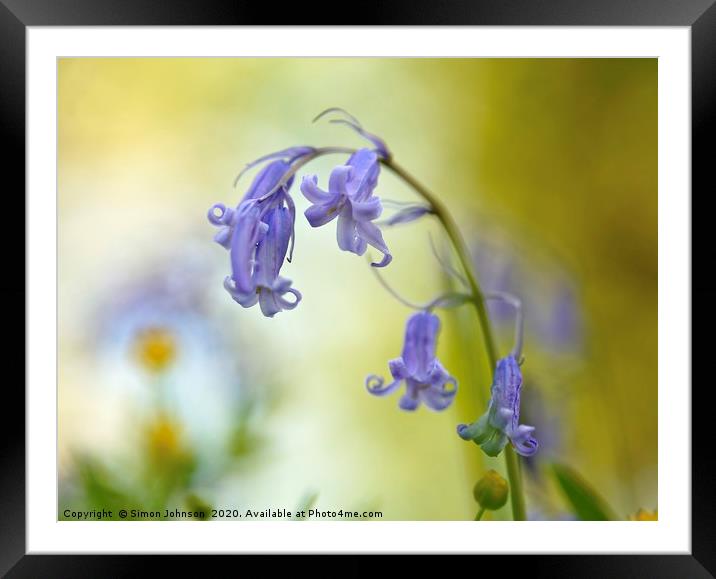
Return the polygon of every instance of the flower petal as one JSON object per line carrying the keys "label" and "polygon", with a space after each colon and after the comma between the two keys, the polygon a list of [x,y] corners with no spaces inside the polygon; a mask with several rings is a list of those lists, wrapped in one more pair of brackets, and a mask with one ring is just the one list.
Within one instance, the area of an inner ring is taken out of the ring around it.
{"label": "flower petal", "polygon": [[[275,191],[275,193],[283,193],[275,189],[290,168],[290,164],[282,160],[276,160],[263,167],[254,179],[251,185],[245,194],[242,201],[253,199],[258,200],[263,198]],[[287,190],[290,188],[293,178],[290,178],[283,189]]]}
{"label": "flower petal", "polygon": [[375,267],[384,267],[392,261],[392,257],[383,239],[380,229],[375,225],[369,222],[363,221],[358,221],[356,224],[356,228],[359,236],[365,240],[366,242],[380,251],[385,255],[380,263],[371,263]]}
{"label": "flower petal", "polygon": [[290,240],[287,260],[289,263],[292,262],[295,243],[295,234],[296,212],[296,207],[292,197],[286,193],[283,196],[287,207],[290,218],[290,230],[291,228],[290,236]]}
{"label": "flower petal", "polygon": [[288,209],[284,207],[276,207],[265,214],[262,221],[268,228],[267,232],[259,242],[256,250],[255,259],[256,265],[254,275],[258,284],[271,289],[278,278],[281,267],[285,259],[293,229],[292,218]]}
{"label": "flower petal", "polygon": [[404,363],[402,358],[396,358],[389,361],[389,369],[394,379],[399,380],[408,378],[410,374],[407,368]]}
{"label": "flower petal", "polygon": [[[440,389],[446,392],[455,393],[457,390],[457,382],[455,378],[449,374],[442,364],[436,359],[434,365],[432,372],[428,375],[428,382],[431,387]],[[454,387],[448,391],[444,388],[446,384],[450,384]]]}
{"label": "flower petal", "polygon": [[351,155],[347,163],[352,169],[350,176],[345,188],[346,194],[356,201],[366,201],[372,193],[377,183],[380,167],[375,152],[368,149],[360,149]]}
{"label": "flower petal", "polygon": [[263,287],[259,291],[259,306],[264,316],[271,318],[282,309],[278,303],[276,294],[272,291]]}
{"label": "flower petal", "polygon": [[312,227],[319,227],[328,223],[334,219],[339,215],[339,211],[337,210],[336,206],[327,204],[325,205],[317,205],[319,204],[310,206],[304,213],[307,220]]}
{"label": "flower petal", "polygon": [[355,200],[351,204],[353,218],[357,221],[370,221],[376,219],[381,215],[383,208],[380,200],[378,197],[372,196],[368,200],[360,202]]}
{"label": "flower petal", "polygon": [[420,311],[410,316],[406,325],[402,358],[410,374],[419,381],[426,381],[435,368],[435,354],[437,334],[440,327],[440,322],[438,316],[426,311]]}
{"label": "flower petal", "polygon": [[435,388],[431,387],[429,388],[420,389],[420,398],[430,409],[437,411],[441,411],[450,406],[455,397],[457,389],[445,390],[441,388]]}
{"label": "flower petal", "polygon": [[246,165],[243,170],[239,173],[234,182],[236,184],[241,177],[246,171],[263,162],[274,159],[281,159],[286,160],[288,164],[291,164],[299,158],[315,151],[314,147],[304,146],[298,146],[289,148],[263,156]]}
{"label": "flower petal", "polygon": [[352,217],[349,206],[345,206],[341,211],[338,218],[337,233],[337,240],[339,248],[344,251],[355,252],[356,246],[356,222]]}
{"label": "flower petal", "polygon": [[352,167],[348,165],[340,165],[333,169],[329,178],[329,194],[333,196],[343,196],[347,195],[346,184],[352,171]]}
{"label": "flower petal", "polygon": [[258,300],[258,294],[254,291],[246,293],[241,292],[237,289],[233,280],[228,276],[224,280],[223,285],[226,290],[237,303],[246,308],[250,307],[256,304]]}
{"label": "flower petal", "polygon": [[231,243],[232,230],[231,227],[225,226],[220,229],[214,236],[214,241],[221,245],[226,249],[230,249]]}
{"label": "flower petal", "polygon": [[537,440],[533,437],[531,435],[535,428],[531,426],[521,425],[510,433],[510,439],[517,453],[523,456],[528,457],[533,455],[537,452],[539,445]]}
{"label": "flower petal", "polygon": [[421,402],[420,391],[420,384],[409,377],[405,382],[406,386],[405,394],[401,398],[399,402],[399,407],[404,410],[411,411],[417,409]]}
{"label": "flower petal", "polygon": [[305,175],[302,180],[300,189],[305,198],[312,203],[321,205],[330,203],[336,196],[324,191],[317,186],[317,176],[313,175],[309,176]]}
{"label": "flower petal", "polygon": [[355,244],[354,253],[360,256],[362,256],[365,252],[367,248],[367,244],[364,239],[360,238],[361,237],[356,237]]}
{"label": "flower petal", "polygon": [[220,226],[229,224],[234,211],[230,208],[227,208],[223,203],[215,203],[209,210],[207,214],[208,219],[213,225]]}
{"label": "flower petal", "polygon": [[238,211],[237,222],[232,236],[230,254],[232,270],[232,277],[239,291],[243,293],[248,293],[254,290],[255,286],[252,277],[253,262],[257,244],[267,230],[266,224],[260,221],[260,211],[255,203],[249,202],[241,205]]}
{"label": "flower petal", "polygon": [[406,394],[401,397],[399,403],[399,407],[403,410],[408,411],[412,411],[416,410],[419,406],[420,402],[418,399],[412,397]]}
{"label": "flower petal", "polygon": [[513,355],[508,355],[500,360],[496,366],[492,388],[492,397],[497,407],[509,409],[513,412],[513,419],[516,427],[516,422],[519,421],[520,401],[520,392],[522,384],[522,376],[519,364]]}
{"label": "flower petal", "polygon": [[384,396],[393,392],[400,386],[402,380],[396,380],[384,387],[384,380],[382,377],[375,375],[366,376],[365,385],[369,393],[378,396]]}
{"label": "flower petal", "polygon": [[[294,288],[288,288],[278,299],[279,303],[283,310],[293,310],[300,302],[302,298],[302,294]],[[283,297],[286,293],[290,293],[295,297],[294,301],[290,301]]]}

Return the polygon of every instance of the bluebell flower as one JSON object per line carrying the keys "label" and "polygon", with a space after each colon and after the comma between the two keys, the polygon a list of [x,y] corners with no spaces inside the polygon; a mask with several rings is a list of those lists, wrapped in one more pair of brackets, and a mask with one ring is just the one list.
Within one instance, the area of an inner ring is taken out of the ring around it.
{"label": "bluebell flower", "polygon": [[360,255],[364,254],[369,244],[384,254],[381,262],[371,264],[377,267],[383,267],[389,264],[392,257],[383,239],[381,231],[372,221],[380,216],[383,209],[380,199],[373,194],[380,170],[377,152],[367,149],[360,149],[351,156],[346,164],[334,168],[330,176],[328,193],[318,188],[316,175],[304,176],[301,185],[301,190],[304,195],[313,205],[304,212],[311,227],[318,227],[326,224],[337,218],[337,241],[340,249]]}
{"label": "bluebell flower", "polygon": [[[394,381],[386,386],[382,377],[371,375],[366,378],[366,387],[370,393],[379,396],[384,396],[393,392],[405,381],[406,391],[399,401],[400,408],[410,411],[417,409],[421,401],[433,410],[439,411],[449,407],[457,391],[457,382],[436,358],[436,340],[440,327],[440,322],[437,316],[427,311],[422,311],[412,315],[407,321],[402,356],[389,362],[389,368]],[[445,387],[450,384],[452,388]]]}
{"label": "bluebell flower", "polygon": [[[250,212],[244,227],[239,226],[233,238],[232,249],[232,275],[225,278],[224,286],[235,301],[244,307],[250,307],[258,303],[263,314],[267,317],[272,317],[280,311],[294,309],[301,300],[301,293],[291,287],[292,281],[280,276],[280,269],[286,255],[293,225],[292,219],[286,207],[274,207],[260,221]],[[253,260],[248,261],[246,247],[253,247],[253,239],[258,239]],[[290,300],[283,296],[289,292],[295,299]]]}
{"label": "bluebell flower", "polygon": [[458,435],[465,440],[472,440],[481,447],[486,454],[493,457],[499,455],[509,441],[514,447],[516,452],[523,456],[531,456],[538,450],[538,441],[531,436],[535,429],[533,426],[519,425],[520,407],[520,394],[522,383],[522,377],[520,367],[514,355],[510,354],[498,361],[491,391],[491,399],[484,415],[471,425],[460,424],[457,428]]}
{"label": "bluebell flower", "polygon": [[[294,236],[295,207],[288,193],[293,181],[292,177],[282,184],[283,179],[291,167],[290,162],[279,158],[265,166],[257,175],[239,205],[234,209],[216,203],[208,212],[209,221],[220,228],[214,239],[218,243],[230,251],[231,275],[225,278],[224,286],[235,301],[244,307],[250,307],[258,303],[264,315],[270,317],[283,310],[293,309],[300,302],[301,294],[291,287],[291,281],[278,275]],[[289,300],[284,297],[286,293],[292,294],[295,299]]]}

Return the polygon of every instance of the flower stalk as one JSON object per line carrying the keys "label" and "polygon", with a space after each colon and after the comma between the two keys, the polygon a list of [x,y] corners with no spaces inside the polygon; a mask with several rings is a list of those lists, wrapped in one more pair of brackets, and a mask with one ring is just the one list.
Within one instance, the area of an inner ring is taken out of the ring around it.
{"label": "flower stalk", "polygon": [[[382,164],[404,181],[431,205],[432,211],[445,230],[455,250],[466,277],[484,341],[489,362],[492,368],[496,367],[498,360],[497,350],[485,302],[485,297],[479,286],[466,245],[453,218],[441,200],[434,195],[418,181],[407,171],[390,158],[381,160]],[[512,516],[514,520],[526,520],[526,511],[518,458],[511,445],[507,445],[504,450],[506,467],[511,493]]]}
{"label": "flower stalk", "polygon": [[[383,268],[392,259],[377,227],[371,222],[380,215],[380,200],[371,196],[379,163],[409,185],[429,206],[414,208],[396,218],[396,222],[410,221],[426,213],[434,215],[443,227],[458,257],[469,293],[454,304],[471,302],[475,310],[490,366],[496,369],[500,363],[485,300],[506,297],[483,293],[478,283],[466,244],[453,218],[442,201],[395,161],[382,140],[365,131],[355,119],[333,120],[347,125],[377,146],[374,152],[343,147],[297,147],[264,157],[248,165],[247,169],[262,161],[276,159],[265,171],[281,168],[281,174],[265,180],[257,178],[239,207],[233,211],[218,203],[210,210],[209,221],[221,228],[215,240],[232,252],[233,273],[224,283],[233,299],[246,308],[259,301],[264,315],[270,317],[283,309],[293,309],[300,300],[300,293],[290,287],[291,282],[279,276],[279,270],[290,244],[289,261],[293,250],[295,208],[288,192],[297,171],[319,157],[334,154],[351,154],[348,164],[334,170],[332,177],[337,193],[329,187],[328,193],[318,189],[316,178],[303,178],[301,192],[314,204],[305,215],[313,227],[323,225],[339,215],[335,213],[340,209],[338,240],[340,249],[362,255],[368,243],[384,253],[383,261],[371,265]],[[404,398],[413,410],[421,400],[436,410],[448,406],[456,391],[444,391],[444,383],[455,380],[430,356],[430,382],[436,392],[420,390],[422,398],[407,392]],[[514,520],[525,520],[526,516],[519,461],[512,445],[507,444],[504,450]],[[422,366],[399,368],[390,368],[396,382],[382,389],[382,378],[370,392],[380,395],[393,390],[404,380],[408,385],[426,382]],[[517,312],[517,340],[510,359],[520,356],[522,338],[520,305],[517,300],[513,305]],[[438,326],[428,331],[409,327],[405,339],[424,335],[430,344]],[[442,296],[422,313],[414,316],[415,320],[434,321],[430,310],[441,305]],[[237,232],[254,232],[255,236],[245,241]],[[291,302],[281,297],[288,292],[294,293],[295,301]],[[412,354],[415,347],[405,347],[404,356]],[[355,173],[359,176],[354,184],[347,182]],[[519,418],[518,389],[515,421]],[[518,381],[517,387],[522,384],[516,361]],[[475,519],[480,520],[484,512],[483,508]],[[247,227],[241,220],[250,222],[253,228]]]}

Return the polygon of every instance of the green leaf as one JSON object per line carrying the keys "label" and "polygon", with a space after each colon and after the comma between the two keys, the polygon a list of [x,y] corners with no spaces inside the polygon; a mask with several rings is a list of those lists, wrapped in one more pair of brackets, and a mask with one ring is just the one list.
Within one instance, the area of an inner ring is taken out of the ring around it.
{"label": "green leaf", "polygon": [[555,463],[551,466],[557,482],[572,507],[573,512],[582,520],[589,521],[596,521],[617,520],[613,510],[608,504],[588,482],[574,470],[566,465]]}

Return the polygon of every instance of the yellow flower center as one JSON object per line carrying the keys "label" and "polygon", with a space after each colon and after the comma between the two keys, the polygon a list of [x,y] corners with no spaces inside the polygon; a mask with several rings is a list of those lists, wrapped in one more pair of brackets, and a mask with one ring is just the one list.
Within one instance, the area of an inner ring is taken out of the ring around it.
{"label": "yellow flower center", "polygon": [[149,427],[148,432],[149,443],[152,454],[156,456],[170,456],[176,453],[179,448],[180,438],[179,430],[176,424],[166,417],[160,417],[157,421]]}
{"label": "yellow flower center", "polygon": [[142,330],[136,335],[136,355],[140,365],[149,370],[155,372],[160,372],[166,369],[172,362],[176,355],[176,342],[172,333],[163,328],[155,327]]}

